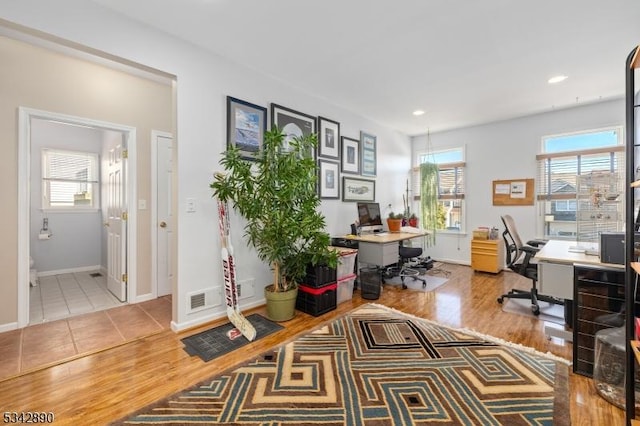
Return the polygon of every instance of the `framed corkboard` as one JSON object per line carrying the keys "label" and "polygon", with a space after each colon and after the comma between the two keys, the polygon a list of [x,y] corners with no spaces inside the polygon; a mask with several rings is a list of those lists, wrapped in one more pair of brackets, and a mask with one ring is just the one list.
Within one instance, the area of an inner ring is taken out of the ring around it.
{"label": "framed corkboard", "polygon": [[534,179],[520,179],[498,180],[494,180],[492,185],[493,203],[494,206],[515,206],[534,205],[534,200],[535,196],[534,191]]}

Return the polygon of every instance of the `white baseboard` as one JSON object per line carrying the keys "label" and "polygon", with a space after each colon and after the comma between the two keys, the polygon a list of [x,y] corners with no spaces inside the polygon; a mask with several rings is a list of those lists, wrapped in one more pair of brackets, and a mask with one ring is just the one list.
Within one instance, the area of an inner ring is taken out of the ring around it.
{"label": "white baseboard", "polygon": [[18,329],[18,323],[16,322],[11,322],[13,323],[0,324],[0,333],[14,330]]}
{"label": "white baseboard", "polygon": [[[179,322],[171,321],[171,329],[176,333],[208,323],[217,320],[221,318],[226,317],[226,305],[223,311],[217,311],[207,315],[189,321]],[[265,305],[265,300],[264,299],[242,306],[243,311],[257,307]]]}
{"label": "white baseboard", "polygon": [[[52,276],[55,275],[72,273],[81,272],[98,271],[103,272],[104,268],[100,265],[96,265],[92,266],[87,266],[72,268],[63,269],[50,271],[39,271],[37,274],[38,277]],[[37,270],[37,264],[36,267]]]}
{"label": "white baseboard", "polygon": [[144,302],[155,299],[156,297],[151,293],[147,293],[147,294],[136,296],[134,301],[130,303],[134,303],[135,304]]}
{"label": "white baseboard", "polygon": [[434,262],[439,262],[457,264],[466,266],[470,266],[472,262],[468,261],[462,261],[458,259],[444,259],[438,258],[440,259],[434,259],[433,258]]}

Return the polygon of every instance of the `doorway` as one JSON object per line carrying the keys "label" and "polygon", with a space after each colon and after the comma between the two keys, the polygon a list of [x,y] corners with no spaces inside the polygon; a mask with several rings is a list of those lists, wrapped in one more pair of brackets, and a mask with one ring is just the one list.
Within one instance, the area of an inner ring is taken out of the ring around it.
{"label": "doorway", "polygon": [[[133,202],[136,198],[136,129],[128,126],[79,117],[21,107],[19,111],[18,184],[19,195],[18,200],[19,213],[18,224],[18,327],[23,327],[29,324],[30,314],[29,295],[31,239],[31,211],[32,204],[30,179],[32,175],[32,158],[35,154],[32,150],[32,125],[39,120],[101,130],[111,135],[115,143],[105,144],[106,152],[113,152],[116,156],[118,150],[124,155],[116,169],[109,168],[110,176],[114,179],[109,186],[114,192],[105,197],[110,202],[104,204],[110,209],[102,216],[106,219],[104,223],[109,235],[107,246],[107,276],[114,281],[109,285],[119,298],[132,302],[136,297],[136,263],[130,259],[130,254],[135,254],[137,249],[136,232],[137,217]],[[117,179],[118,185],[114,188]]]}

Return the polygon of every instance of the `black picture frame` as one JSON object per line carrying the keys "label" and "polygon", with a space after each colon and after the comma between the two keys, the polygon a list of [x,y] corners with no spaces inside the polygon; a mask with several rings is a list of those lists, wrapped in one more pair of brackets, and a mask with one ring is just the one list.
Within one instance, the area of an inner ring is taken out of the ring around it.
{"label": "black picture frame", "polygon": [[376,176],[377,172],[377,156],[376,152],[377,141],[377,137],[371,134],[362,131],[360,132],[361,150],[361,174],[364,176]]}
{"label": "black picture frame", "polygon": [[341,172],[344,173],[360,175],[361,162],[360,157],[361,153],[360,148],[360,140],[342,136],[341,139]]}
{"label": "black picture frame", "polygon": [[[285,134],[285,146],[288,145],[288,141],[292,138],[298,136],[306,136],[316,133],[316,117],[276,104],[271,103],[271,123]],[[313,159],[315,154],[313,151],[309,153]]]}
{"label": "black picture frame", "polygon": [[339,163],[337,162],[320,159],[318,161],[318,183],[319,197],[322,199],[340,199],[340,180]]}
{"label": "black picture frame", "polygon": [[324,117],[318,117],[318,146],[317,153],[318,157],[321,157],[339,160],[340,158],[340,123],[337,122]]}
{"label": "black picture frame", "polygon": [[374,180],[357,178],[349,176],[342,176],[342,201],[360,201],[371,202],[375,201],[375,187],[376,181]]}
{"label": "black picture frame", "polygon": [[261,150],[263,145],[264,137],[267,127],[267,108],[239,99],[227,95],[227,147],[237,147],[240,151],[241,157],[245,159],[253,160],[255,154]]}

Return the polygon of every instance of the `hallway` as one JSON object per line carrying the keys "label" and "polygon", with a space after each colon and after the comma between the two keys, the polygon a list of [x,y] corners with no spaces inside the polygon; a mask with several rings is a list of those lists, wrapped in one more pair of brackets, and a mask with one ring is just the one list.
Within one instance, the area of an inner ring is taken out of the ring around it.
{"label": "hallway", "polygon": [[3,361],[0,365],[0,381],[56,364],[64,360],[69,360],[118,346],[136,339],[170,329],[171,315],[171,296],[164,296],[160,298],[137,304],[119,306],[113,308],[29,326],[21,329],[0,333],[0,357]]}

